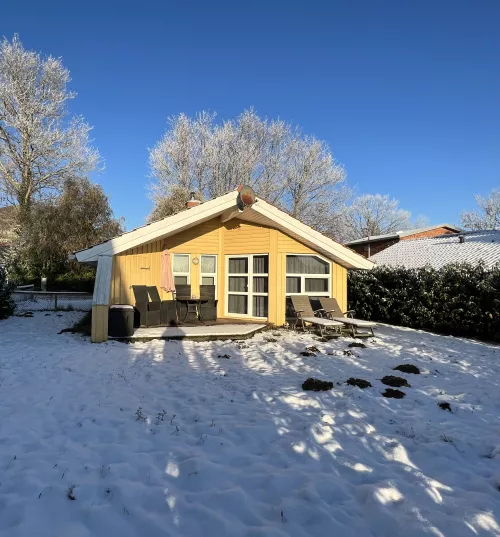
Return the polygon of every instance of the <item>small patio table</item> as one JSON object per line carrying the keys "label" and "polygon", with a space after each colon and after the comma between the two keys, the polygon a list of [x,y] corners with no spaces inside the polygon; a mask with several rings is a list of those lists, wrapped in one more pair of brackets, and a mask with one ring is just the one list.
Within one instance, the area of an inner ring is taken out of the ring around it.
{"label": "small patio table", "polygon": [[203,324],[205,324],[202,318],[201,313],[201,304],[204,304],[208,302],[208,299],[204,299],[178,296],[176,299],[177,302],[182,303],[186,305],[186,312],[183,319],[180,323],[181,325],[184,324],[187,318],[190,313],[195,313],[195,319],[199,320]]}

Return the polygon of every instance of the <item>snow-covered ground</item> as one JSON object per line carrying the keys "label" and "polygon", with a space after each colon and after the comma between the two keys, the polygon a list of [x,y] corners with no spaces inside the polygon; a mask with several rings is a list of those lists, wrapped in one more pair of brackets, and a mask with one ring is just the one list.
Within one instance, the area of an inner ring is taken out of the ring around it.
{"label": "snow-covered ground", "polygon": [[[36,313],[34,318],[13,318],[0,322],[0,535],[9,537],[244,536],[444,536],[448,537],[500,535],[500,347],[410,330],[381,327],[378,340],[368,339],[366,349],[348,348],[351,339],[323,342],[313,335],[298,335],[285,331],[261,333],[246,342],[167,342],[90,344],[85,337],[56,333],[79,317],[78,313],[50,314]],[[420,375],[401,375],[411,383],[403,400],[383,398],[381,378],[402,362],[415,364],[424,372]],[[310,376],[335,382],[334,390],[319,393],[302,391],[301,383]],[[363,390],[343,383],[352,376],[369,380],[374,387]],[[307,358],[298,354],[313,343],[322,353]],[[450,402],[452,412],[438,408],[438,402]]]}

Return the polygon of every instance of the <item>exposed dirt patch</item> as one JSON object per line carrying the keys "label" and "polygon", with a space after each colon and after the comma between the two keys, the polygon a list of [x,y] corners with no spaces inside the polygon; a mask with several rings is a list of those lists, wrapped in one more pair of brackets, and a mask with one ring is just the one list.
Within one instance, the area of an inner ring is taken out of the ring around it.
{"label": "exposed dirt patch", "polygon": [[222,359],[229,359],[232,357],[228,354],[222,354],[224,355],[219,354],[217,357],[217,358]]}
{"label": "exposed dirt patch", "polygon": [[349,344],[348,347],[353,348],[357,347],[358,348],[367,348],[367,347],[364,343],[355,341]]}
{"label": "exposed dirt patch", "polygon": [[300,355],[306,357],[314,357],[317,355],[313,352],[309,351],[305,350],[305,351],[300,352]]}
{"label": "exposed dirt patch", "polygon": [[418,367],[412,364],[401,364],[392,369],[395,370],[405,373],[410,374],[420,374],[420,371]]}
{"label": "exposed dirt patch", "polygon": [[401,377],[394,376],[390,375],[391,376],[384,376],[381,380],[382,383],[389,386],[394,387],[411,387],[407,380]]}
{"label": "exposed dirt patch", "polygon": [[308,378],[302,385],[302,389],[306,391],[325,391],[333,389],[333,382],[320,380],[313,378]]}
{"label": "exposed dirt patch", "polygon": [[356,356],[351,350],[347,349],[348,350],[344,350],[343,353],[344,356],[348,356],[352,357]]}
{"label": "exposed dirt patch", "polygon": [[269,337],[265,337],[267,338],[264,338],[266,342],[270,343],[274,343],[278,341],[277,339]]}
{"label": "exposed dirt patch", "polygon": [[321,352],[316,346],[312,345],[305,348],[306,351],[312,352],[316,354],[321,353]]}
{"label": "exposed dirt patch", "polygon": [[390,388],[387,388],[383,393],[382,391],[382,396],[386,397],[387,398],[392,398],[401,399],[407,395],[403,392],[399,390]]}
{"label": "exposed dirt patch", "polygon": [[346,382],[347,384],[352,386],[356,386],[359,388],[363,389],[368,388],[373,386],[370,382],[363,379],[356,378],[350,377]]}
{"label": "exposed dirt patch", "polygon": [[453,412],[452,411],[450,404],[447,402],[442,402],[437,405],[443,410],[448,410],[449,412]]}

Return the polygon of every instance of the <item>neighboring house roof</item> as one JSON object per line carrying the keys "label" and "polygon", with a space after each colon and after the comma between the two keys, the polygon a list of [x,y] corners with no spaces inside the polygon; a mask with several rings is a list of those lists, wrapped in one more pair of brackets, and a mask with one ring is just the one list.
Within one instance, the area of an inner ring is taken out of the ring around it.
{"label": "neighboring house roof", "polygon": [[461,232],[463,230],[456,226],[449,224],[440,224],[423,228],[418,228],[414,229],[397,231],[397,232],[380,235],[366,237],[354,240],[346,243],[349,246],[358,244],[362,244],[368,242],[372,242],[388,240],[393,239],[399,239],[407,237],[413,235],[423,233],[437,229],[442,228],[446,228],[457,233]]}
{"label": "neighboring house roof", "polygon": [[347,268],[358,268],[369,269],[373,268],[374,264],[352,250],[336,242],[263,200],[258,198],[252,207],[240,211],[237,206],[238,191],[235,190],[219,197],[153,223],[140,227],[87,249],[75,252],[76,260],[83,263],[95,263],[100,255],[111,256],[152,241],[174,235],[184,230],[219,216],[222,223],[236,217],[241,220],[271,227],[278,229],[312,248],[328,258]]}
{"label": "neighboring house roof", "polygon": [[[435,268],[440,268],[448,264],[462,262],[467,262],[475,264],[482,260],[489,268],[500,262],[500,230],[465,232],[458,235],[444,235],[413,240],[400,241],[369,258],[379,265],[398,266],[403,266],[407,268],[416,268],[429,265]],[[464,238],[464,242],[460,243],[460,237]]]}

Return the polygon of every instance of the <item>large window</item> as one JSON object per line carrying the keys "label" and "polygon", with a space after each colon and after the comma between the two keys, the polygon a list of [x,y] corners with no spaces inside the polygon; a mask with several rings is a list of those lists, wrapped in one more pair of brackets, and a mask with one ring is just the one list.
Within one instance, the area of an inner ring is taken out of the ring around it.
{"label": "large window", "polygon": [[201,283],[203,285],[211,285],[215,286],[215,298],[217,299],[217,255],[201,255],[200,267]]}
{"label": "large window", "polygon": [[174,281],[176,285],[186,285],[190,283],[190,254],[173,254],[172,258]]}
{"label": "large window", "polygon": [[230,315],[238,315],[265,318],[268,318],[268,281],[269,261],[267,255],[251,255],[247,256],[231,256],[227,258],[227,271],[228,277],[227,294],[227,313]]}
{"label": "large window", "polygon": [[315,255],[287,255],[286,262],[286,294],[304,294],[312,296],[329,296],[331,287],[330,263]]}

